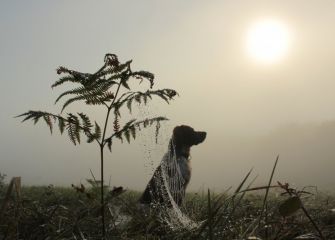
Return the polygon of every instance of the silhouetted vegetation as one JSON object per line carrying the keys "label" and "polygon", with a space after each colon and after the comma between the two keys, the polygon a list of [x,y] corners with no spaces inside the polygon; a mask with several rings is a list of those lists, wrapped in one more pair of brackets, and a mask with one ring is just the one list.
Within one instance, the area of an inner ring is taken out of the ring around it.
{"label": "silhouetted vegetation", "polygon": [[[61,93],[54,103],[56,103],[65,97],[69,97],[62,106],[62,114],[66,107],[75,102],[82,101],[87,105],[105,106],[106,112],[105,121],[101,124],[91,120],[87,114],[81,112],[75,113],[68,113],[63,115],[50,113],[42,111],[29,111],[18,116],[23,117],[23,121],[32,120],[36,124],[40,119],[44,120],[52,132],[55,124],[58,124],[59,132],[67,131],[69,138],[74,145],[81,143],[81,134],[86,137],[88,143],[96,142],[100,149],[100,169],[101,177],[100,181],[101,199],[102,232],[105,236],[105,224],[104,209],[105,205],[104,188],[104,149],[106,145],[112,152],[112,145],[116,138],[120,140],[126,139],[128,143],[135,138],[138,131],[149,126],[156,124],[156,137],[160,127],[160,122],[168,119],[161,116],[141,120],[133,119],[127,122],[124,126],[120,126],[121,109],[127,107],[131,115],[133,103],[143,104],[146,105],[155,95],[168,103],[178,94],[174,89],[168,89],[152,90],[154,83],[154,75],[146,71],[132,71],[131,66],[131,60],[121,64],[115,54],[106,54],[104,60],[104,65],[96,72],[91,74],[75,71],[61,66],[57,70],[57,74],[63,74],[63,76],[52,85],[52,88],[57,87],[66,83],[73,83],[79,86]],[[135,80],[141,82],[146,81],[150,84],[148,88],[145,92],[137,91],[131,91],[129,82]],[[114,113],[113,125],[113,129],[112,133],[108,133],[108,127],[111,113]]]}

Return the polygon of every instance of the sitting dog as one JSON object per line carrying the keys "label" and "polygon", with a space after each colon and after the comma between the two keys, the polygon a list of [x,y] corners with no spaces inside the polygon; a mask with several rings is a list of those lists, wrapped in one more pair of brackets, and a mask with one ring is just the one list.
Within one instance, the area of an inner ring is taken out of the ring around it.
{"label": "sitting dog", "polygon": [[194,131],[194,129],[188,126],[182,125],[174,128],[172,137],[170,139],[168,152],[164,156],[160,164],[155,171],[144,192],[139,200],[141,204],[153,204],[151,203],[167,204],[171,206],[171,203],[166,201],[167,197],[171,197],[178,206],[182,204],[185,194],[186,189],[191,177],[190,154],[190,149],[193,145],[197,145],[203,142],[206,137],[206,132]]}

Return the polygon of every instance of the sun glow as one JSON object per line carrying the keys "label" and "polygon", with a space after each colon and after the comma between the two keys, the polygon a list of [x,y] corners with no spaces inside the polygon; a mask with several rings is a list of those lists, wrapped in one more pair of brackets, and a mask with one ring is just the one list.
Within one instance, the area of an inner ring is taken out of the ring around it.
{"label": "sun glow", "polygon": [[265,63],[273,63],[278,61],[282,59],[286,55],[288,50],[290,37],[288,30],[286,26],[280,22],[275,20],[263,20],[252,25],[249,29],[247,33],[247,40],[246,44],[247,48],[247,52],[250,57],[258,62]]}

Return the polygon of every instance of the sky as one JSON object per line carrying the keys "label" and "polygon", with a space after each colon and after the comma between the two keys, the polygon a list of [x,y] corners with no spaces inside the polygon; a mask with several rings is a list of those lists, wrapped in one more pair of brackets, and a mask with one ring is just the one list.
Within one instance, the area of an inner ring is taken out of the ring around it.
{"label": "sky", "polygon": [[[1,73],[0,104],[1,108],[0,121],[0,172],[11,176],[21,176],[24,185],[41,185],[50,184],[68,186],[72,183],[85,183],[85,178],[91,178],[90,170],[99,177],[99,150],[96,145],[83,143],[79,146],[73,146],[67,138],[55,132],[52,136],[44,124],[21,123],[15,116],[28,110],[44,110],[59,113],[62,105],[54,105],[55,98],[67,87],[51,90],[51,84],[59,78],[55,70],[59,65],[85,72],[95,72],[102,64],[105,53],[116,53],[121,62],[133,59],[132,69],[151,71],[155,74],[155,88],[174,88],[180,95],[170,104],[154,102],[134,113],[135,118],[163,115],[171,120],[162,126],[158,145],[155,144],[153,130],[143,131],[138,139],[130,144],[115,144],[112,155],[107,153],[105,173],[112,186],[123,186],[130,189],[143,189],[165,151],[174,126],[185,124],[208,133],[206,141],[192,150],[192,177],[189,189],[194,191],[208,187],[219,191],[238,184],[252,167],[254,176],[258,176],[256,184],[264,184],[269,177],[276,155],[280,157],[275,179],[298,186],[316,185],[322,189],[333,191],[335,182],[333,175],[335,167],[335,112],[334,108],[335,70],[333,66],[335,58],[335,2],[331,0],[315,1],[298,0],[294,1],[189,1],[146,1],[0,1],[0,59]],[[254,23],[265,19],[275,19],[284,24],[290,33],[290,44],[286,53],[281,60],[269,65],[258,62],[249,57],[246,50],[247,32]],[[104,118],[104,109],[75,104],[67,111],[86,112],[99,122]]]}

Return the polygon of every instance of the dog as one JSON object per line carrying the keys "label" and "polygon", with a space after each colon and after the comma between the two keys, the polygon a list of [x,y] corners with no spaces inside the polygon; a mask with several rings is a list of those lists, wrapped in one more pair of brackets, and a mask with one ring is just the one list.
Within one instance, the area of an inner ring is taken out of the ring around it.
{"label": "dog", "polygon": [[142,204],[166,204],[171,205],[171,203],[166,201],[167,197],[171,197],[178,206],[182,204],[185,197],[185,192],[190,180],[191,176],[190,153],[190,148],[201,143],[205,140],[207,133],[202,131],[195,131],[191,126],[182,125],[174,128],[172,136],[169,143],[168,152],[163,157],[162,161],[155,171],[151,179],[147,185],[139,201]]}

